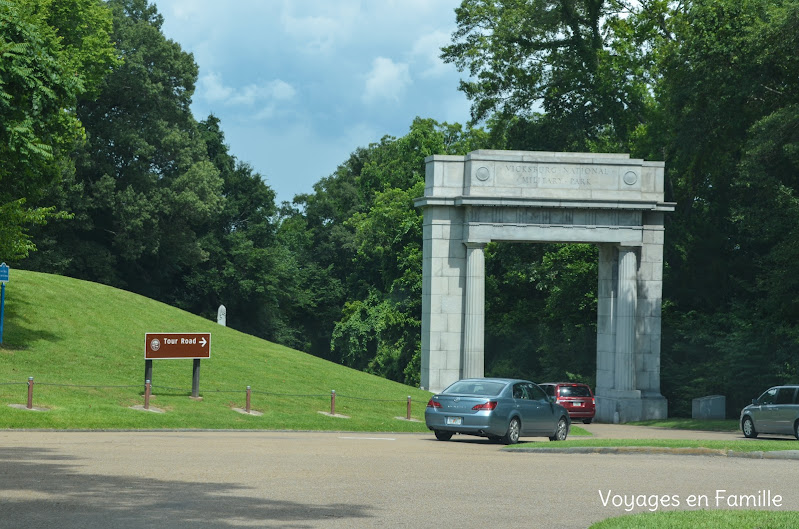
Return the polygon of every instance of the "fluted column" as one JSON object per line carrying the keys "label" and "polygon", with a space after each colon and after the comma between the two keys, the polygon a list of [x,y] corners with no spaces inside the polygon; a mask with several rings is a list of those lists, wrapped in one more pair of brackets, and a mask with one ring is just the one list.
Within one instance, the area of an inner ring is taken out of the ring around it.
{"label": "fluted column", "polygon": [[462,368],[462,378],[484,377],[484,338],[485,316],[485,270],[484,243],[465,243],[467,248],[466,267],[466,278],[464,324],[464,348]]}
{"label": "fluted column", "polygon": [[635,390],[635,340],[637,292],[637,258],[634,248],[622,247],[619,250],[618,273],[618,293],[616,325],[615,374],[615,389],[623,391]]}

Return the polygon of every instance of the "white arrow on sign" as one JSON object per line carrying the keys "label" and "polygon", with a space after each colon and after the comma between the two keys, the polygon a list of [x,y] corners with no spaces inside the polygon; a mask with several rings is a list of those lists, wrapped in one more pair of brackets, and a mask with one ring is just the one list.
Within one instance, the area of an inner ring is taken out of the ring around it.
{"label": "white arrow on sign", "polygon": [[207,342],[204,337],[201,337],[200,345],[204,347],[207,343]]}

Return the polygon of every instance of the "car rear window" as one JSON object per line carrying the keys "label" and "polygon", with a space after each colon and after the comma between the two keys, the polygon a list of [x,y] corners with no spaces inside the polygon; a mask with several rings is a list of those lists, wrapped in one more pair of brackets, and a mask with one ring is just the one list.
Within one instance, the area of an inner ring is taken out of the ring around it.
{"label": "car rear window", "polygon": [[495,382],[458,381],[450,386],[441,393],[446,394],[478,395],[483,396],[495,396],[499,394],[506,385],[505,383]]}
{"label": "car rear window", "polygon": [[562,397],[591,397],[590,389],[586,386],[559,386],[559,395]]}

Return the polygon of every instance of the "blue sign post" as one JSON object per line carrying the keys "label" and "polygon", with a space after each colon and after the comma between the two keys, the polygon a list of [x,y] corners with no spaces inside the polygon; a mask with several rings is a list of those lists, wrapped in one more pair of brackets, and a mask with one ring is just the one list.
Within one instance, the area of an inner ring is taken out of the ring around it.
{"label": "blue sign post", "polygon": [[3,335],[4,313],[5,286],[9,279],[9,274],[10,268],[3,262],[0,266],[0,344],[4,343],[3,342]]}

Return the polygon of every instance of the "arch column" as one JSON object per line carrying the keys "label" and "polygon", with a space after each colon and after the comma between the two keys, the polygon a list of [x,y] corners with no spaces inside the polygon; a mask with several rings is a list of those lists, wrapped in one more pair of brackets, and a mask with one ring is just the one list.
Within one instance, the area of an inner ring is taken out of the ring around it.
{"label": "arch column", "polygon": [[615,359],[615,389],[619,391],[631,391],[636,389],[635,378],[635,355],[637,291],[637,256],[634,248],[626,247],[619,247],[617,315],[615,319],[616,330]]}
{"label": "arch column", "polygon": [[485,243],[466,242],[466,281],[464,309],[464,338],[462,369],[462,378],[484,377],[484,364],[485,304],[485,258],[484,253]]}

